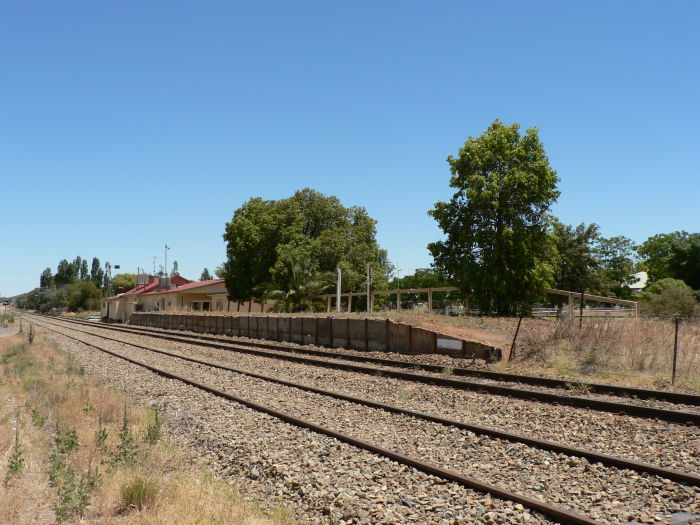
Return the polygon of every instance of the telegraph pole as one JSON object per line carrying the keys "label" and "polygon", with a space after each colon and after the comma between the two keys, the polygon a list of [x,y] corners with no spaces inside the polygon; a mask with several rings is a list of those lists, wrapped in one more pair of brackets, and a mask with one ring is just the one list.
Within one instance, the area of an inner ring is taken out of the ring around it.
{"label": "telegraph pole", "polygon": [[167,264],[167,255],[168,251],[171,247],[167,244],[165,244],[165,265],[164,269],[166,280],[166,287],[167,285],[167,279],[168,275]]}
{"label": "telegraph pole", "polygon": [[341,312],[341,298],[342,276],[342,271],[339,266],[337,269],[337,277],[336,300],[336,312]]}
{"label": "telegraph pole", "polygon": [[372,268],[370,262],[367,265],[367,312],[371,312],[373,308],[372,299]]}

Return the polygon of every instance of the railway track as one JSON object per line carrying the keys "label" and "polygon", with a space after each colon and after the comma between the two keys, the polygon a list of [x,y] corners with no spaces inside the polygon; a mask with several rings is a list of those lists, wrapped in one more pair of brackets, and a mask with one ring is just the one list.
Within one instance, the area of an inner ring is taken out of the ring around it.
{"label": "railway track", "polygon": [[[656,466],[543,441],[534,440],[527,437],[480,427],[375,402],[260,375],[146,346],[84,331],[42,319],[32,318],[38,324],[59,333],[55,326],[122,345],[126,345],[156,354],[163,355],[199,366],[209,367],[316,394],[379,409],[383,411],[450,426],[492,437],[523,443],[536,448],[582,457],[605,464],[652,474],[690,485],[698,486],[700,479],[697,475],[666,469]],[[115,357],[120,358],[166,377],[178,380],[229,400],[238,402],[296,425],[316,431],[367,450],[384,455],[402,463],[443,478],[523,504],[563,523],[593,523],[591,519],[575,515],[568,511],[562,515],[559,510],[528,497],[512,493],[502,488],[478,481],[461,474],[407,455],[378,446],[307,420],[232,395],[212,387],[172,373],[152,365],[118,353],[90,342],[62,333],[66,337],[90,346]]]}
{"label": "railway track", "polygon": [[[250,354],[317,366],[393,378],[466,390],[479,391],[509,397],[609,412],[631,416],[656,419],[678,423],[700,425],[700,412],[695,411],[661,408],[625,402],[538,390],[482,382],[468,381],[436,374],[408,372],[393,368],[389,365],[373,365],[365,363],[373,360],[368,357],[363,364],[353,363],[341,358],[327,358],[325,352],[258,343],[248,343],[222,342],[220,338],[178,335],[168,332],[100,325],[100,328],[117,331],[139,333],[166,340]],[[700,405],[696,395],[673,392],[675,399],[683,399],[685,403],[695,406]],[[614,387],[614,392],[631,392],[641,390],[650,395],[656,391],[662,398],[665,391]],[[299,354],[312,352],[318,357],[309,357]],[[561,385],[566,382],[557,380],[556,384]],[[60,321],[64,322],[81,323],[76,321]]]}
{"label": "railway track", "polygon": [[[587,392],[639,399],[649,399],[693,406],[700,406],[700,395],[683,392],[623,386],[581,381],[572,381],[552,378],[457,367],[451,367],[449,374],[454,376],[479,378],[499,381],[567,390],[575,389]],[[317,350],[267,342],[254,342],[246,341],[245,345],[264,349],[279,350],[307,355],[374,364],[398,368],[405,368],[443,374],[445,370],[444,366],[391,359],[385,359],[367,355],[360,355],[328,350]],[[141,326],[125,326],[107,325],[112,329],[144,333],[177,334],[178,330],[157,329]],[[200,334],[191,336],[206,341],[232,343],[230,336],[222,337]],[[94,326],[96,324],[74,319],[69,322]]]}
{"label": "railway track", "polygon": [[106,340],[124,344],[181,360],[244,375],[272,383],[279,384],[370,407],[377,408],[392,413],[399,414],[458,428],[479,434],[521,443],[549,451],[562,453],[572,456],[581,457],[610,466],[654,474],[668,479],[700,487],[700,476],[695,474],[619,457],[590,450],[565,445],[546,440],[535,439],[524,435],[476,425],[421,412],[344,394],[248,371],[212,362],[181,355],[150,346],[135,343],[71,328],[74,331]]}

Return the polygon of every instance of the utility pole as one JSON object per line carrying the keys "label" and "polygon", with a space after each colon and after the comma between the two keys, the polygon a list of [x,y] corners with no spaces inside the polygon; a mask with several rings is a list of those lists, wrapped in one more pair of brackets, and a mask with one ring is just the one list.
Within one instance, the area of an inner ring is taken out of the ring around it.
{"label": "utility pole", "polygon": [[154,254],[153,259],[153,274],[155,277],[156,273],[156,260],[157,258]]}
{"label": "utility pole", "polygon": [[166,286],[167,284],[168,271],[167,266],[167,256],[168,250],[171,248],[166,242],[165,247],[165,264],[164,271],[166,279]]}
{"label": "utility pole", "polygon": [[372,268],[370,262],[367,265],[367,311],[370,312],[373,310],[372,291]]}
{"label": "utility pole", "polygon": [[341,312],[341,298],[342,276],[342,271],[339,266],[337,269],[337,277],[336,300],[336,312]]}

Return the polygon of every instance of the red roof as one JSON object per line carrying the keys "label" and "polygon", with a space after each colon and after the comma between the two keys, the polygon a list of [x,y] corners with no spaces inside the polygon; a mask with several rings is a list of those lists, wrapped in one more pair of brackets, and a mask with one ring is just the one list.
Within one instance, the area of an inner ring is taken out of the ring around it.
{"label": "red roof", "polygon": [[[144,294],[158,291],[160,283],[159,277],[149,275],[149,283],[145,285],[139,285],[125,292],[107,298],[115,298],[119,296],[130,295],[142,295]],[[198,284],[200,283],[195,283],[178,275],[170,275],[171,284],[174,284],[179,287],[192,283],[193,284]]]}
{"label": "red roof", "polygon": [[159,290],[155,290],[144,292],[145,294],[158,293],[173,292],[177,292],[205,286],[220,283],[224,281],[224,279],[213,279],[209,280],[196,282],[189,282],[185,284],[170,288],[166,290],[165,289]]}

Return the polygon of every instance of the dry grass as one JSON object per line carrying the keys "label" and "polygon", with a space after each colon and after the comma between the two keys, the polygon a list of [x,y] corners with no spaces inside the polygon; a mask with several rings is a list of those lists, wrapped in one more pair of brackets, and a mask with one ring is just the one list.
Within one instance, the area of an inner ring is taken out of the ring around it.
{"label": "dry grass", "polygon": [[[668,320],[634,319],[584,320],[580,329],[578,321],[552,321],[545,325],[538,323],[526,323],[518,343],[518,359],[522,361],[534,361],[553,368],[560,374],[575,376],[592,376],[611,379],[631,385],[651,385],[659,387],[670,386],[674,339],[674,323]],[[678,342],[679,346],[677,365],[676,387],[700,392],[700,321],[683,321],[680,326]]]}
{"label": "dry grass", "polygon": [[[515,362],[501,362],[494,367],[527,373],[540,373],[562,375],[629,385],[663,388],[670,387],[674,338],[674,324],[670,320],[622,318],[584,318],[580,330],[578,319],[551,320],[538,318],[524,318],[518,337]],[[504,357],[508,356],[517,324],[517,318],[466,316],[448,316],[440,314],[403,310],[401,311],[375,312],[371,316],[391,319],[441,331],[445,333],[492,345],[502,349]],[[679,332],[679,348],[675,389],[700,392],[700,320],[682,321]],[[366,313],[360,312],[352,315],[364,317]]]}
{"label": "dry grass", "polygon": [[[14,438],[15,414],[21,415],[20,437],[26,468],[0,488],[0,523],[71,523],[76,522],[132,524],[214,524],[237,523],[252,525],[291,523],[290,515],[281,509],[265,513],[241,497],[234,487],[193,464],[190,452],[158,436],[152,410],[136,404],[88,377],[83,368],[66,354],[39,337],[31,346],[19,335],[0,338],[1,383],[0,396],[0,478],[4,478]],[[66,451],[59,454],[56,436],[63,436],[63,444],[70,443],[73,430],[78,438],[77,448],[66,445]]]}

